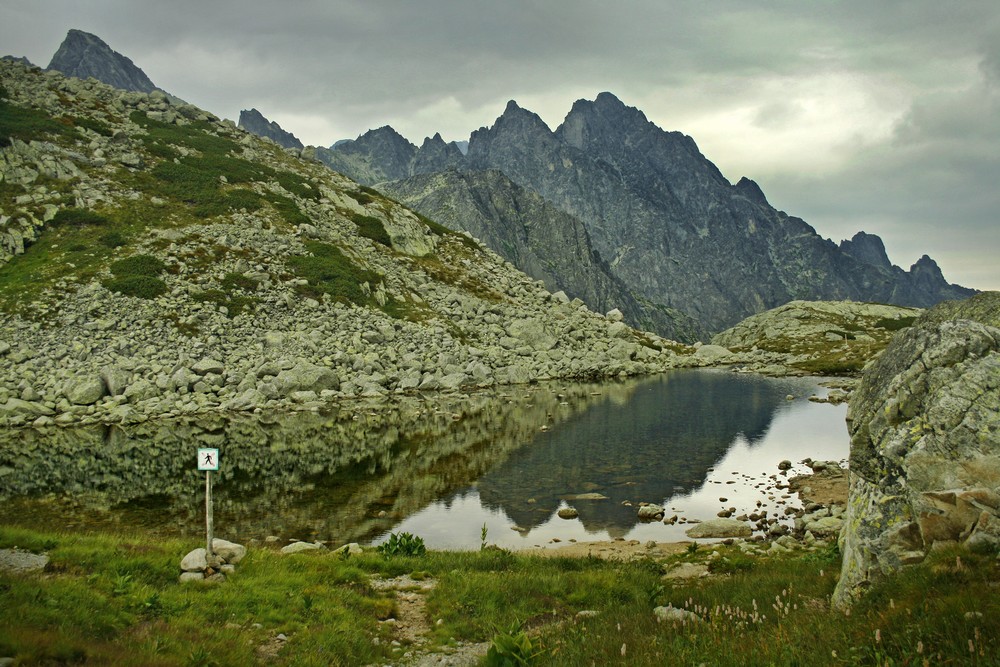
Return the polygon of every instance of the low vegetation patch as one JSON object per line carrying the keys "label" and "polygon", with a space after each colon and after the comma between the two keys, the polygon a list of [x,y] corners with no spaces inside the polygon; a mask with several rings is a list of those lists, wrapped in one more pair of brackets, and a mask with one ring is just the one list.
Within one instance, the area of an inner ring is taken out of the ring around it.
{"label": "low vegetation patch", "polygon": [[79,227],[87,225],[98,226],[106,226],[111,223],[106,216],[91,210],[75,208],[65,208],[59,210],[48,224],[54,226],[68,226]]}
{"label": "low vegetation patch", "polygon": [[0,148],[10,146],[13,140],[28,142],[35,140],[49,140],[71,135],[75,133],[73,122],[69,120],[56,119],[44,112],[33,109],[21,107],[4,100],[0,100]]}
{"label": "low vegetation patch", "polygon": [[[828,606],[840,567],[837,551],[755,558],[718,544],[673,557],[667,562],[553,558],[519,555],[493,546],[465,553],[395,549],[389,558],[374,550],[349,558],[323,551],[286,556],[265,548],[251,548],[234,575],[222,585],[178,585],[178,562],[198,540],[157,539],[141,534],[85,534],[0,526],[0,547],[48,552],[51,560],[44,573],[14,576],[0,571],[0,652],[26,664],[73,662],[156,664],[254,664],[266,654],[281,664],[353,665],[397,662],[408,646],[392,647],[394,625],[380,622],[398,615],[394,594],[371,585],[374,579],[409,575],[415,580],[437,582],[425,595],[428,648],[459,640],[492,644],[485,664],[587,665],[591,664],[850,665],[998,664],[1000,599],[994,594],[1000,571],[995,554],[978,555],[956,549],[937,552],[925,563],[872,589],[847,615]],[[660,575],[675,562],[702,559],[709,550],[717,552],[710,577],[665,582]],[[697,616],[685,623],[658,622],[653,609],[669,605]],[[396,546],[419,539],[397,537]]]}
{"label": "low vegetation patch", "polygon": [[481,250],[480,245],[467,235],[455,231],[421,214],[415,212],[419,220],[428,227],[431,232],[438,236],[456,238],[465,246],[473,250]]}
{"label": "low vegetation patch", "polygon": [[309,254],[296,256],[289,259],[288,263],[298,276],[308,281],[307,285],[300,286],[299,291],[303,294],[317,298],[325,294],[336,300],[359,305],[370,305],[371,298],[362,287],[363,282],[373,287],[380,279],[379,274],[359,267],[337,247],[331,244],[314,241],[306,241],[305,246]]}
{"label": "low vegetation patch", "polygon": [[156,257],[149,255],[135,255],[113,263],[110,268],[114,277],[104,283],[105,287],[110,290],[124,295],[147,299],[158,297],[166,292],[166,285],[158,276],[166,269],[166,265]]}
{"label": "low vegetation patch", "polygon": [[383,222],[376,217],[358,214],[352,214],[351,219],[357,227],[360,235],[384,246],[392,248],[391,239],[384,226]]}

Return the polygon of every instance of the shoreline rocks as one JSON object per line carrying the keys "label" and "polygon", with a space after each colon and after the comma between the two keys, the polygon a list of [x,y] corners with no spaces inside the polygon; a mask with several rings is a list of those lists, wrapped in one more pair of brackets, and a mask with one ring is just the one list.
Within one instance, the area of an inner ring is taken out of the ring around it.
{"label": "shoreline rocks", "polygon": [[212,554],[209,558],[205,547],[195,549],[184,556],[180,563],[181,574],[179,576],[179,583],[206,582],[218,583],[225,581],[227,576],[235,573],[235,566],[242,560],[246,553],[246,548],[242,545],[216,538],[212,540]]}

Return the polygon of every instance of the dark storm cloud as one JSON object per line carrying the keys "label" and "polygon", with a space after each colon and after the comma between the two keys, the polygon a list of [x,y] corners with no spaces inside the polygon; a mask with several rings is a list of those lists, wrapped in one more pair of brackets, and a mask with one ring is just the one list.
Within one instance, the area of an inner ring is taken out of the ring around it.
{"label": "dark storm cloud", "polygon": [[242,108],[256,107],[308,143],[325,145],[389,123],[415,143],[439,130],[448,139],[462,139],[479,126],[492,124],[508,99],[516,99],[555,127],[576,100],[609,89],[664,129],[688,132],[733,182],[744,174],[759,181],[773,204],[809,221],[822,234],[840,240],[861,229],[884,236],[892,259],[906,266],[925,251],[940,260],[948,278],[982,288],[1000,288],[993,250],[999,246],[996,185],[1000,177],[1000,9],[993,0],[952,3],[910,0],[824,2],[719,0],[711,2],[647,0],[614,3],[585,0],[421,0],[312,0],[272,3],[225,0],[135,1],[1,0],[0,51],[28,57],[44,67],[69,27],[93,32],[140,65],[156,84],[220,115],[234,119]]}

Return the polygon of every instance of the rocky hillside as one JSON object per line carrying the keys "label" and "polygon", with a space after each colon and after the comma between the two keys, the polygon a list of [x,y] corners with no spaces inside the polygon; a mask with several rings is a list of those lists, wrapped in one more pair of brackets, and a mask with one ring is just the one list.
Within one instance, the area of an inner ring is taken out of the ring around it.
{"label": "rocky hillside", "polygon": [[691,137],[657,128],[637,109],[628,107],[610,93],[601,93],[594,101],[578,100],[560,127],[553,131],[536,115],[511,101],[493,126],[473,132],[464,160],[457,148],[444,155],[434,141],[432,155],[410,144],[390,128],[382,128],[333,150],[327,164],[367,184],[452,168],[471,170],[498,169],[515,182],[585,223],[595,248],[629,289],[653,302],[661,303],[694,317],[709,331],[718,331],[748,316],[796,299],[869,301],[925,307],[946,299],[964,298],[975,292],[946,282],[936,264],[925,256],[907,271],[888,263],[880,239],[866,234],[841,247],[819,236],[809,224],[772,207],[756,183],[744,177],[733,186],[700,151]]}
{"label": "rocky hillside", "polygon": [[300,149],[304,147],[301,141],[291,133],[287,132],[276,123],[268,121],[257,109],[241,110],[238,123],[239,127],[258,136],[270,139],[282,147]]}
{"label": "rocky hillside", "polygon": [[97,36],[80,30],[71,29],[51,60],[48,69],[59,71],[66,75],[82,79],[93,78],[120,89],[138,92],[149,93],[157,89],[147,75],[127,57],[115,51]]}
{"label": "rocky hillside", "polygon": [[379,184],[377,189],[413,209],[457,231],[467,231],[528,275],[544,282],[549,291],[565,291],[570,297],[578,298],[599,313],[618,308],[630,325],[681,341],[693,342],[704,335],[698,323],[679,312],[641,299],[631,292],[594,250],[585,225],[577,219],[552,206],[533,191],[517,186],[498,170],[458,172],[452,169]]}
{"label": "rocky hillside", "polygon": [[7,425],[143,421],[152,416],[279,407],[316,408],[335,398],[525,382],[554,377],[603,377],[651,372],[674,365],[676,344],[629,328],[618,311],[602,316],[560,293],[552,294],[467,235],[457,234],[325,168],[162,93],[138,94],[5,61],[0,62],[0,321],[0,422]]}
{"label": "rocky hillside", "polygon": [[763,352],[784,355],[783,364],[791,368],[812,373],[841,375],[859,373],[868,362],[884,350],[895,333],[911,325],[922,310],[881,304],[846,302],[814,302],[794,301],[777,308],[750,317],[735,326],[713,337],[712,343],[740,354]]}
{"label": "rocky hillside", "polygon": [[938,546],[957,542],[992,553],[1000,549],[1000,338],[1000,293],[988,292],[959,303],[942,304],[918,318],[914,326],[898,334],[878,360],[869,367],[851,401],[848,422],[851,435],[850,492],[845,529],[842,535],[843,567],[833,602],[846,605],[873,583],[907,565],[920,562]]}

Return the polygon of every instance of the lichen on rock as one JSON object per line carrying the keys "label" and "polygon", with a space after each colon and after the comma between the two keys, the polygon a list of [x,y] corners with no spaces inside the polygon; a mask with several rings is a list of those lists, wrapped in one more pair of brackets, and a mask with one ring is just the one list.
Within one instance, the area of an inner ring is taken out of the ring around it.
{"label": "lichen on rock", "polygon": [[878,360],[867,370],[850,404],[848,423],[851,436],[851,484],[845,528],[841,540],[844,556],[841,578],[834,595],[834,604],[846,606],[870,584],[908,564],[921,562],[935,543],[962,543],[971,548],[995,550],[1000,546],[1000,331],[995,325],[1000,321],[1000,293],[989,292],[960,303],[949,303],[929,311],[911,327],[896,336]]}

